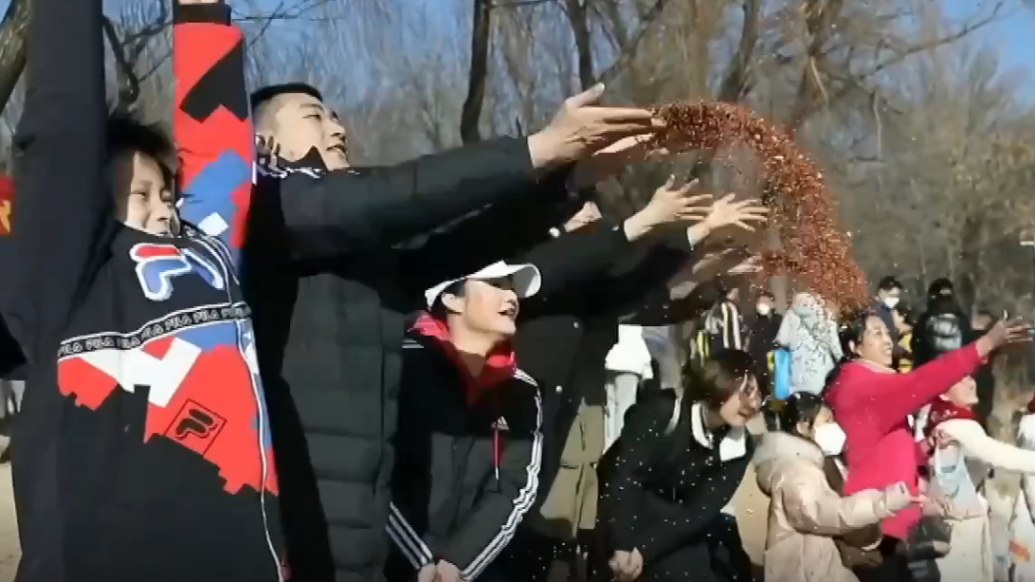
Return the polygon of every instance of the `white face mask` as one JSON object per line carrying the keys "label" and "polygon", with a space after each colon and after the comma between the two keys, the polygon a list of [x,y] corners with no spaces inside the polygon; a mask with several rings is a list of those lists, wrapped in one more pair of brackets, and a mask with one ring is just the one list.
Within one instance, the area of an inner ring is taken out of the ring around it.
{"label": "white face mask", "polygon": [[756,305],[756,312],[760,315],[764,316],[768,315],[771,311],[772,307],[768,304],[760,303]]}
{"label": "white face mask", "polygon": [[842,454],[846,440],[846,435],[841,427],[837,423],[829,422],[816,428],[813,439],[826,456],[836,456]]}
{"label": "white face mask", "polygon": [[883,304],[889,309],[894,309],[898,305],[900,301],[900,297],[887,297],[883,299]]}

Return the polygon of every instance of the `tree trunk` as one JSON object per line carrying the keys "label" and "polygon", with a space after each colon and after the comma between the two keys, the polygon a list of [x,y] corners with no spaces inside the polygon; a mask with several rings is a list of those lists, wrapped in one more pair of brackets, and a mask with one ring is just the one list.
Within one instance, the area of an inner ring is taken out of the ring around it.
{"label": "tree trunk", "polygon": [[565,0],[566,13],[571,26],[577,50],[580,85],[582,90],[587,90],[595,84],[594,68],[591,36],[585,0]]}
{"label": "tree trunk", "polygon": [[26,39],[30,13],[30,0],[11,0],[9,6],[0,23],[0,111],[7,104],[25,67],[27,52]]}
{"label": "tree trunk", "polygon": [[841,14],[845,0],[831,0],[825,3],[818,0],[810,0],[805,4],[806,26],[811,39],[806,52],[806,60],[799,84],[797,95],[786,125],[790,131],[795,132],[799,129],[815,106],[826,94],[820,76],[825,57],[826,45],[834,28],[834,24]]}
{"label": "tree trunk", "polygon": [[471,46],[471,62],[469,71],[468,90],[461,112],[460,133],[464,144],[478,143],[481,139],[479,128],[480,115],[482,111],[487,83],[491,25],[489,0],[474,0]]}

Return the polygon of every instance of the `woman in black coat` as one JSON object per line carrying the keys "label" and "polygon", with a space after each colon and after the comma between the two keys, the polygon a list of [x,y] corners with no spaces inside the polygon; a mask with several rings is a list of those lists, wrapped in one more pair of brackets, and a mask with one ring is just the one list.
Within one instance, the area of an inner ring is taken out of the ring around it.
{"label": "woman in black coat", "polygon": [[727,350],[715,355],[696,370],[686,371],[682,399],[670,390],[659,391],[637,403],[627,414],[623,433],[601,463],[599,470],[603,488],[598,529],[601,533],[599,561],[609,562],[604,574],[612,573],[618,581],[665,582],[751,580],[750,566],[742,559],[743,549],[726,547],[734,522],[723,514],[742,480],[751,460],[753,445],[745,425],[759,410],[761,397],[752,357],[741,350]]}

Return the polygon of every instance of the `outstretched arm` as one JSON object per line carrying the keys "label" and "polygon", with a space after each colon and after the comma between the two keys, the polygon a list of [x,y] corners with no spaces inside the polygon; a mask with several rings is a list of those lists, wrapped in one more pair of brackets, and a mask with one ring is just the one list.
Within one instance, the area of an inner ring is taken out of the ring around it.
{"label": "outstretched arm", "polygon": [[357,171],[349,169],[324,172],[314,168],[283,166],[261,159],[257,167],[260,182],[255,203],[264,206],[263,214],[276,213],[272,219],[282,226],[289,259],[298,260],[334,258],[343,254],[374,248],[387,248],[428,232],[491,205],[518,199],[538,187],[537,172],[532,163],[526,139],[498,138],[391,166]]}
{"label": "outstretched arm", "polygon": [[888,508],[886,491],[867,490],[843,497],[825,487],[807,474],[790,475],[778,493],[782,499],[788,524],[796,530],[814,535],[832,536],[842,534],[877,523],[893,515]]}
{"label": "outstretched arm", "polygon": [[8,322],[33,358],[40,358],[40,350],[53,350],[90,278],[98,243],[111,220],[111,197],[104,187],[106,105],[101,0],[34,0],[28,35],[28,77],[25,106],[15,138],[17,174],[18,209],[13,226],[19,264],[14,303]]}
{"label": "outstretched arm", "polygon": [[176,83],[174,126],[181,161],[182,191],[181,218],[197,226],[207,234],[220,238],[231,250],[236,264],[244,239],[245,221],[251,198],[251,180],[254,155],[254,137],[244,73],[244,41],[242,31],[230,23],[230,9],[225,3],[216,1],[189,1],[177,1],[174,6],[174,45],[173,60]]}
{"label": "outstretched arm", "polygon": [[493,205],[433,234],[420,246],[403,254],[404,262],[401,270],[410,296],[422,298],[424,290],[442,281],[465,275],[503,258],[513,257],[550,239],[549,229],[557,226],[569,217],[572,199],[567,193],[566,180],[570,173],[566,170],[555,172],[524,197]]}
{"label": "outstretched arm", "polygon": [[968,456],[975,458],[995,468],[1024,473],[1035,473],[1035,450],[1030,450],[1014,446],[997,440],[989,436],[976,420],[962,419],[954,419],[942,422],[938,428],[960,443]]}

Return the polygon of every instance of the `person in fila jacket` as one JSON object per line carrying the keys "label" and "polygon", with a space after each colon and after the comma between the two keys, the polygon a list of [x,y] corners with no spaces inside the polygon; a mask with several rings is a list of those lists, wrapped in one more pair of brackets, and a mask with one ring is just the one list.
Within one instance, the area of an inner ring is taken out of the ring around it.
{"label": "person in fila jacket", "polygon": [[[255,356],[251,323],[226,245],[178,217],[170,160],[175,154],[167,136],[129,118],[110,118],[106,110],[102,0],[37,0],[29,27],[27,101],[15,138],[19,202],[12,229],[17,256],[25,259],[5,314],[28,359],[26,396],[14,436],[13,473],[22,555],[16,579],[20,582],[174,582],[247,582],[284,580],[277,500],[278,487]],[[241,34],[230,29],[225,5],[176,7],[177,43],[187,38],[223,58],[240,49]],[[241,113],[222,105],[202,72],[179,103],[207,103],[212,118]]]}
{"label": "person in fila jacket", "polygon": [[385,570],[388,582],[432,581],[454,582],[501,578],[498,572],[483,575],[511,538],[535,499],[542,448],[542,408],[537,382],[517,367],[509,340],[515,332],[520,300],[539,292],[542,277],[535,265],[498,262],[466,277],[437,285],[425,293],[429,312],[422,314],[406,335],[392,488],[392,502],[387,530],[394,544]]}

